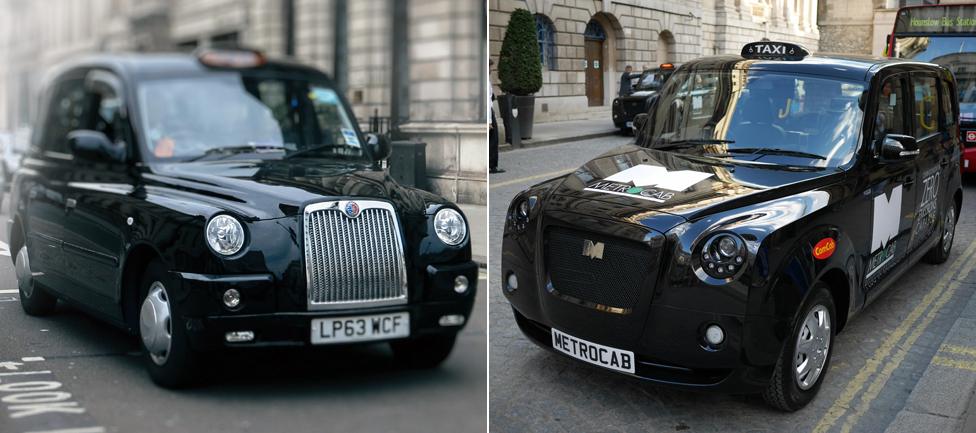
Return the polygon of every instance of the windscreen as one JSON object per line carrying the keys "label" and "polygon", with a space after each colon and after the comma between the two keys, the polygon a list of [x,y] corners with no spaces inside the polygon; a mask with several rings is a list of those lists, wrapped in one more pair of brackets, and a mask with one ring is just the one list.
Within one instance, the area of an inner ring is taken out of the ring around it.
{"label": "windscreen", "polygon": [[659,98],[651,112],[643,143],[655,148],[678,148],[680,144],[700,145],[715,154],[725,154],[729,157],[816,167],[836,167],[850,162],[856,150],[862,126],[863,113],[860,101],[865,88],[863,83],[850,82],[827,77],[735,69],[721,71],[699,70],[679,71],[670,77],[659,93]]}
{"label": "windscreen", "polygon": [[253,77],[231,72],[216,72],[198,76],[149,80],[138,85],[140,115],[144,132],[145,153],[153,160],[193,160],[220,154],[222,150],[252,147],[265,158],[284,157],[292,154],[309,157],[367,159],[349,113],[334,90],[326,84],[301,80],[261,76]]}

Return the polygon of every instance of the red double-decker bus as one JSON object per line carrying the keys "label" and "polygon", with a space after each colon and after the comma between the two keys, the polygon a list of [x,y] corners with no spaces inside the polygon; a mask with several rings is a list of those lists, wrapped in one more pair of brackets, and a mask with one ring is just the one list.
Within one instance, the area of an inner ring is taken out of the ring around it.
{"label": "red double-decker bus", "polygon": [[956,77],[960,108],[959,119],[960,128],[965,147],[961,169],[965,172],[976,172],[976,4],[947,4],[903,7],[898,11],[893,30],[888,40],[886,54],[891,57],[907,58],[939,64],[948,68]]}

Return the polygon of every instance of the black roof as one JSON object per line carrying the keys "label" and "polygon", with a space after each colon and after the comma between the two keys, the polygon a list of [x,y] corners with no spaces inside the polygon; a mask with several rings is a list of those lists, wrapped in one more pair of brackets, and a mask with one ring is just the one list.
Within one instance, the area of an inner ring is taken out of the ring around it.
{"label": "black roof", "polygon": [[739,69],[762,70],[829,76],[856,81],[866,81],[877,72],[884,68],[898,65],[917,66],[922,69],[937,70],[944,70],[938,65],[909,59],[876,57],[855,55],[818,53],[814,55],[810,55],[798,61],[776,60],[758,60],[746,59],[738,55],[728,55],[714,56],[701,58],[685,63],[682,68],[719,70],[733,68]]}
{"label": "black roof", "polygon": [[[103,53],[86,55],[75,58],[59,65],[53,75],[59,75],[64,72],[77,68],[90,67],[106,68],[112,70],[121,75],[123,79],[144,79],[157,77],[195,75],[222,68],[210,68],[199,62],[196,55],[188,53]],[[304,73],[318,76],[324,79],[329,79],[324,73],[312,67],[289,60],[275,59],[267,59],[265,63],[255,68],[244,68],[248,70],[269,70],[288,71],[292,73]]]}

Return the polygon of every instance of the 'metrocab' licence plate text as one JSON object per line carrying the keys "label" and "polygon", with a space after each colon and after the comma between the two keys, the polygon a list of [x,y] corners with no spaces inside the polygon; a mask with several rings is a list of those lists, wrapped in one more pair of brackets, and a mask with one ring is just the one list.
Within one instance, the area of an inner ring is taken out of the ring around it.
{"label": "'metrocab' licence plate text", "polygon": [[593,364],[614,370],[631,373],[635,373],[634,358],[633,352],[614,348],[590,342],[564,333],[552,327],[552,343],[554,348],[577,359]]}

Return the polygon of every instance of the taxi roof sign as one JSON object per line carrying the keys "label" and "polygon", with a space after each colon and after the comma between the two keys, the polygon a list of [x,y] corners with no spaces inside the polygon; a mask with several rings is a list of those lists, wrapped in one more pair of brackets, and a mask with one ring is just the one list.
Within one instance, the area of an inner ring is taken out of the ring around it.
{"label": "taxi roof sign", "polygon": [[765,41],[746,43],[741,52],[741,56],[747,59],[768,60],[779,60],[796,61],[801,60],[810,53],[802,46],[797,44],[783,42]]}

